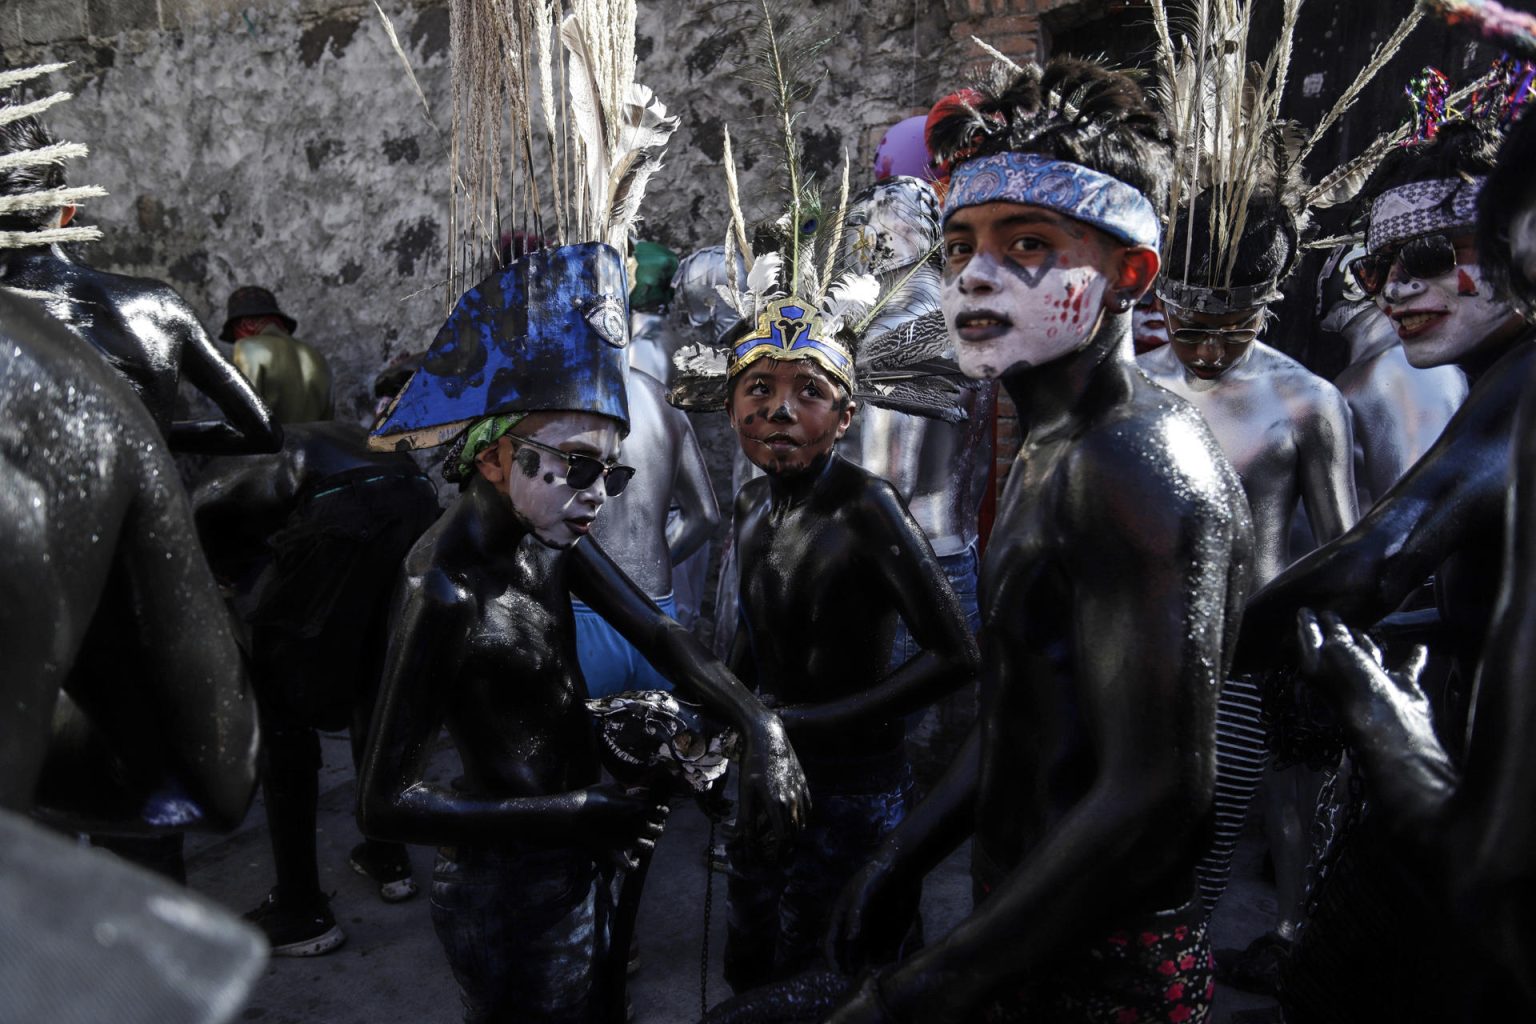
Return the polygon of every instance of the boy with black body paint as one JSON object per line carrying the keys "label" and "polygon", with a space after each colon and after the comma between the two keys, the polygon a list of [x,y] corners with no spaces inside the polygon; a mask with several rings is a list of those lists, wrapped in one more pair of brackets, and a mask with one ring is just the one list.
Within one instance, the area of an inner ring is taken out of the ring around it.
{"label": "boy with black body paint", "polygon": [[[730,661],[732,671],[777,709],[804,766],[813,801],[809,823],[786,866],[743,868],[740,846],[733,846],[726,975],[737,991],[813,965],[831,904],[839,890],[904,816],[913,795],[903,716],[974,678],[978,650],[945,574],[928,541],[892,485],[834,451],[857,410],[839,342],[820,335],[818,318],[795,319],[793,298],[771,306],[733,350],[727,410],[746,456],[767,475],[743,486],[735,506],[741,621]],[[890,672],[887,667],[898,615],[924,651]],[[914,920],[918,887],[913,886],[902,923]]]}

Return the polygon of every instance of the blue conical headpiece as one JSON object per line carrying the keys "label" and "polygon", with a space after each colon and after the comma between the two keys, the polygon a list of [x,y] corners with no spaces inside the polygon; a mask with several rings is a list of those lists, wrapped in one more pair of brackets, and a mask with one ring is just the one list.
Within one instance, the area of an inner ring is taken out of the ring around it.
{"label": "blue conical headpiece", "polygon": [[481,417],[512,412],[571,411],[595,413],[616,419],[625,434],[629,428],[625,381],[629,333],[628,288],[622,255],[606,244],[586,243],[532,252],[463,294],[434,340],[421,365],[371,436],[372,447],[391,449],[425,448],[445,443]]}

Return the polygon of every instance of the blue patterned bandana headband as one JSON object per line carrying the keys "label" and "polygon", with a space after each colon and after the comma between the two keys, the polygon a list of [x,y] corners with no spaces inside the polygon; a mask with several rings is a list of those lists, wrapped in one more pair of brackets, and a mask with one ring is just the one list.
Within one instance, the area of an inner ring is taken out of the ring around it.
{"label": "blue patterned bandana headband", "polygon": [[1001,201],[1044,207],[1098,228],[1126,244],[1157,250],[1160,246],[1160,224],[1152,204],[1142,193],[1122,181],[1080,165],[1033,153],[1008,152],[970,160],[953,170],[943,212],[944,221],[961,208]]}
{"label": "blue patterned bandana headband", "polygon": [[1487,178],[1473,177],[1469,179],[1458,178],[1434,179],[1410,183],[1384,192],[1373,201],[1369,220],[1367,246],[1368,252],[1375,254],[1408,239],[1433,232],[1469,231],[1476,225],[1478,196]]}

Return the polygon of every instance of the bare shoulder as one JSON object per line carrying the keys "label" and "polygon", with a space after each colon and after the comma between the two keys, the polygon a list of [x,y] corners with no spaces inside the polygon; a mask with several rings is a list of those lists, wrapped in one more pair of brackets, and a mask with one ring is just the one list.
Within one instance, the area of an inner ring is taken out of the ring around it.
{"label": "bare shoulder", "polygon": [[1182,369],[1172,348],[1172,342],[1137,356],[1136,363],[1145,375],[1158,383],[1182,377]]}
{"label": "bare shoulder", "polygon": [[1147,385],[1128,403],[1083,433],[1064,462],[1064,493],[1069,521],[1079,530],[1107,531],[1122,537],[1139,533],[1126,530],[1125,515],[1130,508],[1143,524],[1164,523],[1171,526],[1192,519],[1207,522],[1239,518],[1237,510],[1245,501],[1240,483],[1202,416],[1190,404],[1167,392]]}

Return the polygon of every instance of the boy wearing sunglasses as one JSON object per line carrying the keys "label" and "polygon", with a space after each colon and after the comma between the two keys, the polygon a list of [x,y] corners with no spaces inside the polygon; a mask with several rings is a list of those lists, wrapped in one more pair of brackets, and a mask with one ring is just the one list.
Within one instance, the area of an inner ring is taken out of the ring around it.
{"label": "boy wearing sunglasses", "polygon": [[1355,259],[1365,254],[1363,244],[1334,250],[1319,277],[1317,313],[1319,330],[1338,335],[1348,351],[1350,363],[1333,381],[1351,408],[1354,435],[1356,486],[1360,509],[1368,509],[1431,447],[1468,393],[1464,375],[1453,365],[1417,369],[1409,363],[1394,326],[1361,289],[1350,269]]}
{"label": "boy wearing sunglasses", "polygon": [[[624,373],[629,328],[623,258],[606,244],[586,243],[533,252],[465,293],[375,436],[382,446],[428,445],[454,439],[444,471],[464,492],[407,556],[397,594],[375,725],[361,774],[359,812],[369,837],[439,846],[432,893],[432,918],[460,986],[467,1021],[581,1021],[593,1005],[593,969],[605,954],[598,865],[629,864],[660,835],[667,808],[601,780],[595,734],[577,654],[572,597],[598,612],[686,695],[698,700],[743,737],[741,821],[760,828],[759,809],[776,835],[759,837],[766,846],[795,829],[806,802],[803,778],[780,721],[616,566],[589,533],[607,499],[625,489],[636,471],[618,461],[620,440],[629,427]],[[438,782],[427,773],[434,738],[445,726],[464,768],[453,782]]]}
{"label": "boy wearing sunglasses", "polygon": [[[1495,119],[1447,121],[1431,140],[1392,151],[1365,188],[1371,203],[1366,247],[1378,259],[1360,268],[1360,283],[1392,321],[1414,366],[1457,365],[1468,375],[1470,394],[1435,443],[1350,531],[1291,566],[1255,597],[1245,617],[1239,658],[1251,663],[1274,663],[1303,606],[1333,613],[1349,626],[1368,628],[1396,609],[1410,593],[1433,577],[1440,617],[1432,642],[1456,665],[1444,691],[1428,695],[1439,737],[1465,736],[1467,697],[1492,619],[1505,539],[1505,516],[1515,414],[1536,363],[1531,331],[1479,266],[1479,239],[1493,240],[1521,215],[1528,163],[1518,159],[1497,167],[1505,188],[1490,195],[1483,233],[1474,232],[1480,196],[1494,172],[1500,136]],[[1463,1009],[1460,984],[1401,986],[1402,977],[1449,978],[1461,969],[1446,957],[1449,946],[1425,949],[1421,936],[1448,928],[1415,885],[1392,872],[1413,851],[1381,823],[1368,817],[1335,853],[1335,870],[1323,879],[1312,899],[1314,909],[1285,967],[1284,998],[1288,1017],[1336,1016],[1340,1019],[1454,1019]],[[1505,278],[1520,275],[1505,246],[1494,250]],[[1341,885],[1329,879],[1370,878],[1370,886]]]}

